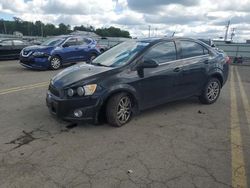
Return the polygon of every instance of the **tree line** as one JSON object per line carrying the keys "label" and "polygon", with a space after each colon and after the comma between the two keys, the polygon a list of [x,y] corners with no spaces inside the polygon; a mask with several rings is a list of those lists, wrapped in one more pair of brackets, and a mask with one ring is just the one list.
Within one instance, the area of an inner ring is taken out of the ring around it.
{"label": "tree line", "polygon": [[13,32],[17,31],[22,33],[23,35],[28,36],[42,36],[44,37],[49,36],[62,35],[72,33],[70,32],[78,30],[81,31],[86,31],[93,32],[101,36],[102,37],[120,37],[131,38],[130,34],[129,32],[125,30],[121,30],[120,28],[112,27],[112,26],[108,28],[98,28],[96,29],[92,26],[84,26],[82,25],[73,27],[73,31],[70,25],[65,25],[64,23],[60,23],[57,28],[54,24],[47,23],[49,24],[45,24],[40,21],[33,22],[23,21],[12,21],[0,20],[0,32],[4,34],[13,34]]}

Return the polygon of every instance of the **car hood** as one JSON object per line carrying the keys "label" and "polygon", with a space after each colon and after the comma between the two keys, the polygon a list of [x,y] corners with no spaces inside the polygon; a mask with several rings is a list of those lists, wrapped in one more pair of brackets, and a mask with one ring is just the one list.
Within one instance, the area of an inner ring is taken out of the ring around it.
{"label": "car hood", "polygon": [[97,66],[89,64],[84,63],[80,63],[80,64],[75,65],[65,69],[52,78],[51,83],[53,86],[60,89],[66,87],[76,84],[76,83],[84,81],[85,79],[89,79],[94,77],[97,76],[97,75],[108,71],[113,69],[115,68],[109,67]]}
{"label": "car hood", "polygon": [[29,46],[24,48],[25,51],[47,51],[54,48],[53,46],[48,46],[36,45],[32,45],[34,46]]}

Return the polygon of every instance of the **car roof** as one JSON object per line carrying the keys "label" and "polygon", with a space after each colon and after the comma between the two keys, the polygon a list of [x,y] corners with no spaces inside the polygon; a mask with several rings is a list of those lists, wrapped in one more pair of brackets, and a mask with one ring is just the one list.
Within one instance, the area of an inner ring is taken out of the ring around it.
{"label": "car roof", "polygon": [[61,35],[57,36],[50,37],[52,38],[63,38],[64,39],[72,37],[82,37],[86,39],[93,40],[92,38],[84,36],[85,35]]}
{"label": "car roof", "polygon": [[11,40],[15,40],[15,38],[1,38],[0,41]]}
{"label": "car roof", "polygon": [[138,42],[154,43],[163,42],[161,41],[165,41],[180,40],[178,39],[184,40],[199,41],[197,40],[192,38],[184,37],[164,37],[158,38],[160,37],[156,38],[152,37],[153,38],[149,38],[137,39]]}

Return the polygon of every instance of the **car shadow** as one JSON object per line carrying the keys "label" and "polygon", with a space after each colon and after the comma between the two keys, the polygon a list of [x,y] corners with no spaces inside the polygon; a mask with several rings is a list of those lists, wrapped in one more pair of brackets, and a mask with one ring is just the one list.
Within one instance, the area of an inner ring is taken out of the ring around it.
{"label": "car shadow", "polygon": [[[132,118],[131,122],[128,123],[134,122],[132,121],[134,120],[139,120],[142,118],[149,116],[159,115],[159,113],[164,114],[166,114],[174,109],[178,110],[184,107],[189,106],[195,106],[199,107],[201,105],[197,97],[191,97],[189,98],[180,100],[166,103],[155,107],[150,108],[146,110],[141,111],[141,112],[133,117]],[[106,127],[115,128],[111,126],[106,122],[96,125],[91,124],[82,122],[84,123],[79,123],[78,122],[77,127],[87,129],[91,129],[95,127]],[[68,123],[69,127],[71,124],[72,123]],[[74,127],[76,127],[75,125]]]}

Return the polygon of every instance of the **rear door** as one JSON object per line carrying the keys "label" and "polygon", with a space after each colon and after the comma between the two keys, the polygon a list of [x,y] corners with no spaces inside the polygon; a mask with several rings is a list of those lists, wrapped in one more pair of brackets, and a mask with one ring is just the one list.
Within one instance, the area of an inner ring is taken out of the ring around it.
{"label": "rear door", "polygon": [[78,45],[76,51],[77,49],[78,59],[80,61],[84,61],[88,60],[90,53],[89,55],[89,50],[90,52],[91,48],[88,44],[91,42],[89,40],[83,37],[78,37],[77,39]]}
{"label": "rear door", "polygon": [[143,57],[144,60],[148,60],[152,59],[156,61],[159,65],[158,67],[154,68],[144,68],[144,77],[139,80],[139,86],[140,90],[139,92],[141,96],[142,100],[142,108],[146,108],[154,106],[165,102],[169,100],[173,97],[175,88],[175,81],[179,73],[175,71],[175,67],[176,68],[180,62],[177,58],[176,53],[176,47],[174,41],[162,42],[152,47],[145,54]]}
{"label": "rear door", "polygon": [[185,97],[197,94],[200,92],[207,80],[207,72],[209,64],[210,58],[208,49],[200,44],[194,41],[188,40],[180,40],[176,43],[180,50],[179,58],[182,62],[180,68],[179,66],[179,71],[180,73],[178,77],[176,88],[178,93],[177,97]]}

